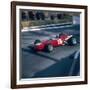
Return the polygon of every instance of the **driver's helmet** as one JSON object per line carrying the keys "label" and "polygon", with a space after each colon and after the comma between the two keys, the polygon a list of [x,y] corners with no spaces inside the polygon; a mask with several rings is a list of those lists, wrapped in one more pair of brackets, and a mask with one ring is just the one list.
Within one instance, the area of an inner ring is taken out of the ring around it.
{"label": "driver's helmet", "polygon": [[59,35],[56,35],[56,38],[59,38]]}
{"label": "driver's helmet", "polygon": [[60,37],[63,35],[68,35],[66,33],[62,32],[59,34],[59,38]]}

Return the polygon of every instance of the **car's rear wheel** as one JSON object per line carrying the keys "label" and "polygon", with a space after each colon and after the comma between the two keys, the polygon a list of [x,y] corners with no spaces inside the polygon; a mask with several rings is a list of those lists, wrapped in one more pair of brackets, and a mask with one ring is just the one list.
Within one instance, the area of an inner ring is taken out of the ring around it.
{"label": "car's rear wheel", "polygon": [[52,52],[54,48],[53,47],[53,46],[49,44],[49,45],[46,46],[46,51],[51,52]]}
{"label": "car's rear wheel", "polygon": [[73,37],[69,39],[68,42],[69,45],[76,45],[77,43],[77,42],[76,38]]}

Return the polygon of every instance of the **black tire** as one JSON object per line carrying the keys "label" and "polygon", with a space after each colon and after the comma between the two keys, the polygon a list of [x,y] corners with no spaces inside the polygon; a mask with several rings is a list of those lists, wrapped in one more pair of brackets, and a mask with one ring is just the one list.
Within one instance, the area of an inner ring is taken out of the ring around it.
{"label": "black tire", "polygon": [[69,45],[76,45],[77,43],[77,42],[76,38],[73,37],[69,39],[68,42]]}
{"label": "black tire", "polygon": [[45,49],[47,50],[45,51],[52,52],[54,48],[53,47],[53,46],[49,44],[50,45],[47,45]]}
{"label": "black tire", "polygon": [[37,39],[38,40],[35,40],[34,44],[41,43],[41,41]]}

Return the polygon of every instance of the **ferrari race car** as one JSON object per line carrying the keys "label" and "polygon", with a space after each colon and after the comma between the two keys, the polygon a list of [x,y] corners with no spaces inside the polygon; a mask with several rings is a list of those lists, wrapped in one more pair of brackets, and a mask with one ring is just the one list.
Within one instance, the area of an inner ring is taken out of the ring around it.
{"label": "ferrari race car", "polygon": [[36,41],[35,39],[34,46],[34,50],[37,51],[43,51],[44,50],[49,52],[53,51],[54,47],[62,46],[67,44],[68,45],[76,45],[77,43],[77,42],[76,38],[72,35],[63,34],[59,34],[58,36],[51,38],[47,40],[43,40],[43,41],[37,39]]}

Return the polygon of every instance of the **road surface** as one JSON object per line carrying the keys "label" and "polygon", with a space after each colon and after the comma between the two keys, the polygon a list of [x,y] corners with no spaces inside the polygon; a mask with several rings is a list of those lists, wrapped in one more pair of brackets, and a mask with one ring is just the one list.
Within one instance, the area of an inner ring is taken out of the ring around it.
{"label": "road surface", "polygon": [[[71,59],[70,56],[74,54],[78,49],[79,51],[80,46],[78,42],[78,44],[74,46],[70,46],[66,45],[67,46],[62,46],[54,48],[54,51],[50,53],[46,52],[34,52],[30,47],[33,43],[36,40],[34,39],[38,39],[42,40],[50,38],[51,36],[59,34],[61,32],[62,32],[75,35],[79,37],[80,35],[79,31],[79,27],[77,26],[71,26],[73,27],[59,29],[58,27],[58,29],[46,30],[35,31],[21,32],[21,53],[20,51],[21,55],[20,61],[21,65],[20,63],[21,74],[21,78],[30,78],[35,77],[33,78],[42,76],[45,77],[49,76],[51,77],[62,76],[66,76],[70,75],[69,73],[74,61],[72,57]],[[79,73],[79,59],[78,62],[76,69],[75,74],[74,73],[71,75],[79,75],[76,73]],[[61,72],[63,71],[61,69],[62,69],[65,70],[65,72]],[[51,72],[54,70],[54,73]],[[58,71],[59,73],[59,74],[57,73]],[[59,69],[56,68],[61,68]],[[66,68],[67,68],[66,70],[65,69]],[[61,67],[58,67],[59,66]],[[44,72],[46,73],[43,73]]]}

